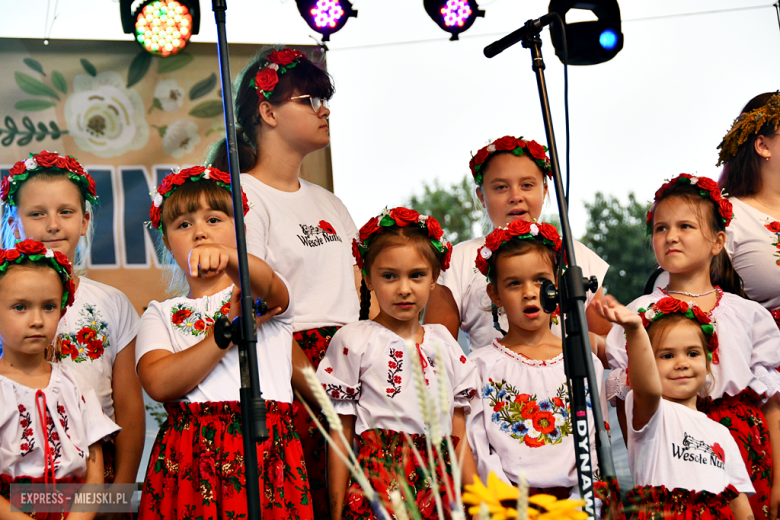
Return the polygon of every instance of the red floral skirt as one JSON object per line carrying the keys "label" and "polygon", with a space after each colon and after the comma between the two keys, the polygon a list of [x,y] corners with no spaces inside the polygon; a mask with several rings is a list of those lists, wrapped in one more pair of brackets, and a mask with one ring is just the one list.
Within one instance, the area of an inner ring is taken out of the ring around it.
{"label": "red floral skirt", "polygon": [[[372,429],[361,433],[357,438],[359,446],[358,461],[366,473],[375,491],[391,515],[393,515],[389,497],[391,491],[397,489],[405,496],[401,482],[408,486],[423,520],[435,520],[439,518],[436,503],[431,484],[424,476],[423,472],[410,446],[402,433],[390,430]],[[359,484],[351,476],[342,515],[343,520],[376,519],[369,500],[365,497]],[[452,470],[446,440],[439,447],[433,446],[434,458],[438,461],[437,452],[441,453],[446,467],[446,478],[442,473],[440,465],[436,463],[436,476],[445,517],[450,519],[450,505],[445,485],[452,491]],[[419,452],[427,468],[427,459],[426,436],[417,434],[409,434],[412,442]],[[459,438],[452,437],[453,446],[457,447]]]}
{"label": "red floral skirt", "polygon": [[725,395],[721,398],[709,401],[701,399],[697,407],[711,419],[727,427],[739,448],[756,493],[748,498],[757,520],[768,520],[769,497],[771,489],[772,455],[768,431],[765,417],[760,408],[760,403],[764,396],[759,396],[754,390],[747,388],[735,396]]}
{"label": "red floral skirt", "polygon": [[[244,449],[241,431],[241,413],[239,401],[195,403],[166,403],[167,419],[160,429],[153,447],[147,471],[139,509],[139,519],[177,519],[190,518],[213,519],[246,518],[247,512]],[[310,495],[300,442],[292,426],[293,404],[266,401],[267,414],[266,421],[270,438],[258,446],[258,460],[262,517],[266,519],[313,519]]]}
{"label": "red floral skirt", "polygon": [[731,484],[727,489],[718,494],[706,492],[695,492],[679,488],[670,491],[664,486],[647,486],[635,487],[627,493],[627,500],[629,504],[626,511],[626,520],[725,520],[734,518],[729,505],[730,501],[737,497],[739,493]]}
{"label": "red floral skirt", "polygon": [[[21,476],[14,479],[5,474],[0,474],[0,496],[10,501],[18,507],[21,503],[20,496],[11,498],[10,493],[10,488],[11,484],[23,484],[21,483],[41,484],[45,483],[45,477],[33,477]],[[68,517],[68,512],[61,511],[59,512],[38,512],[26,513],[32,518],[38,520],[61,520]],[[84,482],[84,478],[72,477],[64,477],[55,479],[58,484],[78,484]]]}
{"label": "red floral skirt", "polygon": [[775,309],[777,310],[770,311],[779,329],[780,327],[780,309]]}
{"label": "red floral skirt", "polygon": [[[330,520],[329,498],[327,486],[327,449],[325,439],[304,407],[295,398],[299,408],[294,417],[294,426],[302,444],[312,498],[315,518],[319,520]],[[301,331],[294,333],[293,338],[299,345],[316,370],[324,356],[333,336],[340,327],[331,326]],[[317,418],[323,426],[327,427],[327,422],[324,416],[320,413]]]}

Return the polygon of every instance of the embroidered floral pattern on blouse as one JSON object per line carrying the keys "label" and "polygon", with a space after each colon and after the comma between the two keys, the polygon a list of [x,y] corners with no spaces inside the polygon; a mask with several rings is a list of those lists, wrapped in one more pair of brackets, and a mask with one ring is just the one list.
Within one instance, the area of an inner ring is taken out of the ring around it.
{"label": "embroidered floral pattern on blouse", "polygon": [[323,384],[323,386],[330,398],[338,400],[358,400],[360,393],[361,385],[359,382],[356,387],[351,387],[342,385],[328,384]]}
{"label": "embroidered floral pattern on blouse", "polygon": [[388,375],[387,382],[391,385],[386,390],[387,396],[392,398],[399,394],[401,390],[402,377],[399,374],[401,373],[403,365],[403,351],[390,348],[390,352],[388,364]]}
{"label": "embroidered floral pattern on blouse", "polygon": [[93,305],[87,304],[81,309],[79,318],[77,322],[79,329],[75,335],[64,333],[59,334],[60,344],[59,360],[69,358],[76,363],[81,363],[88,360],[93,361],[99,359],[110,345],[107,333],[107,323],[103,318],[101,314]]}
{"label": "embroidered floral pattern on blouse", "polygon": [[[72,439],[71,438],[68,432],[69,430],[69,420],[67,415],[66,410],[63,406],[58,403],[57,406],[57,410],[59,417],[59,421],[68,439]],[[50,441],[60,441],[59,436],[57,432],[55,432],[50,436]],[[78,452],[80,457],[82,458],[86,457],[84,451],[74,444],[74,446]]]}
{"label": "embroidered floral pattern on blouse", "polygon": [[482,398],[488,401],[493,411],[491,420],[499,426],[501,431],[531,448],[562,443],[563,438],[572,434],[569,399],[565,382],[558,389],[554,398],[538,399],[536,394],[524,394],[504,380],[496,382],[491,379],[482,389]]}
{"label": "embroidered floral pattern on blouse", "polygon": [[[46,420],[46,435],[48,443],[50,447],[53,459],[53,466],[56,470],[59,464],[59,460],[62,455],[62,442],[57,431],[51,415],[48,409],[45,410]],[[61,424],[67,429],[67,416],[64,421],[60,420]]]}
{"label": "embroidered floral pattern on blouse", "polygon": [[34,432],[32,427],[31,414],[21,403],[18,408],[20,419],[20,426],[22,430],[22,434],[20,448],[20,452],[23,457],[32,452],[35,446]]}
{"label": "embroidered floral pattern on blouse", "polygon": [[206,315],[205,318],[200,311],[184,303],[179,303],[173,306],[171,310],[171,321],[175,328],[185,335],[198,336],[206,335],[215,322],[220,316],[229,314],[230,308],[230,294],[229,292],[221,303],[221,307],[212,316]]}
{"label": "embroidered floral pattern on blouse", "polygon": [[765,225],[765,228],[774,234],[774,242],[771,243],[777,249],[774,256],[778,258],[775,264],[780,265],[780,222],[776,221],[773,221]]}

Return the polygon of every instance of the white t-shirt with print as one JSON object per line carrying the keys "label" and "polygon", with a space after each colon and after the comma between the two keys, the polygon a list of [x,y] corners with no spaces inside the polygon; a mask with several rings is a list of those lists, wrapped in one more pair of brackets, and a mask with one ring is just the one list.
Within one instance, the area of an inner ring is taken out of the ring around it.
{"label": "white t-shirt with print", "polygon": [[[36,397],[38,390],[18,383],[0,374],[0,469],[0,473],[15,478],[22,476],[43,477],[45,472],[45,445],[49,445],[57,478],[72,477],[83,478],[86,474],[89,446],[107,439],[119,432],[120,428],[105,415],[93,389],[68,366],[57,363],[51,365],[51,373],[48,385],[41,390],[44,397]],[[45,416],[45,425],[40,422],[39,413]]]}
{"label": "white t-shirt with print", "polygon": [[[425,422],[419,405],[410,356],[419,356],[428,391],[425,399],[433,406],[432,400],[439,400],[437,371],[446,370],[447,392],[449,403],[447,410],[440,407],[442,434],[451,434],[453,409],[462,407],[468,415],[472,399],[476,396],[477,380],[476,366],[465,356],[444,325],[424,325],[423,343],[409,349],[405,340],[389,329],[371,320],[363,320],[346,325],[334,334],[329,348],[317,371],[317,376],[331,398],[338,414],[356,416],[355,431],[358,435],[366,430],[376,428],[418,434],[425,434]],[[436,352],[440,347],[445,366],[436,366]]]}
{"label": "white t-shirt with print", "polygon": [[[216,318],[228,314],[233,285],[213,295],[195,299],[179,297],[160,302],[152,301],[142,317],[136,350],[136,366],[143,355],[154,350],[164,350],[174,353],[181,352],[204,340]],[[257,327],[257,355],[259,376],[263,399],[291,404],[293,396],[291,385],[292,367],[291,359],[293,302],[291,297],[287,310]],[[231,345],[227,353],[204,379],[180,400],[192,402],[240,401],[239,389],[241,385],[238,346]]]}
{"label": "white t-shirt with print", "polygon": [[734,197],[730,197],[733,206],[734,218],[726,229],[726,248],[731,258],[734,267],[744,282],[744,289],[749,298],[758,302],[769,310],[780,309],[780,247],[778,243],[780,233],[772,231],[766,227],[777,220],[763,213]]}
{"label": "white t-shirt with print", "polygon": [[[250,206],[250,212],[245,216],[247,246],[248,252],[264,260],[276,271],[289,280],[292,298],[295,302],[294,332],[326,326],[342,326],[358,319],[359,302],[355,285],[352,251],[352,241],[357,235],[358,231],[347,209],[335,195],[321,187],[301,179],[299,190],[291,193],[278,190],[266,185],[250,175],[242,174],[241,181]],[[329,224],[335,234],[325,230]]]}
{"label": "white t-shirt with print", "polygon": [[[484,245],[486,237],[480,237],[456,245],[453,250],[450,269],[441,273],[438,283],[449,288],[458,307],[461,329],[469,336],[471,350],[491,345],[494,339],[502,338],[502,334],[495,329],[491,309],[491,302],[487,294],[487,279],[477,268],[475,262],[479,247]],[[596,276],[601,288],[609,265],[595,253],[579,242],[575,240],[574,247],[577,263],[581,268],[585,277]],[[502,330],[508,331],[508,321],[502,309],[499,309],[499,323]],[[561,336],[560,325],[553,325],[552,330],[557,336]],[[588,292],[586,306],[591,303],[594,293]]]}
{"label": "white t-shirt with print", "polygon": [[639,431],[633,429],[633,390],[626,397],[626,414],[628,429],[628,455],[631,472],[635,486],[664,486],[668,489],[680,488],[695,492],[705,491],[717,494],[723,492],[730,484],[739,492],[751,495],[755,492],[738,447],[726,427],[710,419],[704,414],[680,404],[661,399],[658,409],[648,423]]}
{"label": "white t-shirt with print", "polygon": [[[575,487],[578,483],[575,461],[574,439],[567,381],[562,353],[549,360],[533,360],[509,350],[496,339],[491,345],[473,351],[469,357],[477,367],[480,379],[478,395],[472,402],[472,413],[468,418],[467,427],[469,442],[475,457],[480,478],[485,482],[491,471],[504,481],[516,485],[521,473],[525,474],[529,487]],[[593,364],[599,385],[600,404],[605,419],[608,415],[603,383],[603,368],[594,354]],[[595,431],[589,392],[587,396],[589,430],[592,452],[595,457]]]}
{"label": "white t-shirt with print", "polygon": [[[734,396],[749,387],[759,394],[766,393],[768,398],[780,393],[780,374],[774,369],[780,365],[780,332],[769,312],[757,303],[732,294],[724,292],[717,305],[710,313],[718,338],[718,364],[711,363],[713,379],[710,383],[708,395],[714,399],[722,398],[724,394]],[[624,329],[615,323],[606,338],[606,354],[610,367],[614,370],[609,374],[606,387],[609,401],[616,397],[623,399],[628,391],[625,382],[628,359]],[[649,295],[644,295],[630,303],[627,308],[635,313],[641,308],[646,308],[666,296],[662,289],[657,288]]]}
{"label": "white t-shirt with print", "polygon": [[74,302],[60,321],[57,330],[61,348],[60,360],[87,381],[93,387],[106,415],[113,420],[115,418],[112,386],[113,376],[113,366],[117,355],[138,335],[139,317],[126,295],[114,287],[79,276],[79,284],[74,297]]}

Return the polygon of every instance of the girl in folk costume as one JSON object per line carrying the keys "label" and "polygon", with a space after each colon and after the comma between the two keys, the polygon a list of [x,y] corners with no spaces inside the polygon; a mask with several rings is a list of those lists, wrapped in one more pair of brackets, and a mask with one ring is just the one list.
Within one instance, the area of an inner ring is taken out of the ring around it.
{"label": "girl in folk costume", "polygon": [[[74,302],[59,322],[57,358],[82,377],[93,387],[107,416],[118,423],[122,430],[112,441],[103,444],[104,478],[107,483],[135,483],[145,440],[145,414],[141,386],[134,369],[135,343],[139,320],[138,315],[127,297],[116,288],[91,280],[83,275],[75,278]],[[48,247],[65,255],[77,271],[83,270],[89,251],[91,214],[98,201],[94,180],[74,158],[43,151],[15,164],[0,187],[0,199],[5,203],[4,246],[10,248],[16,239],[31,238],[41,241]]]}
{"label": "girl in folk costume", "polygon": [[710,370],[717,351],[726,349],[722,341],[718,347],[718,337],[708,312],[667,295],[635,314],[609,297],[605,304],[596,304],[601,315],[623,327],[626,335],[626,348],[630,362],[628,370],[632,386],[626,397],[629,463],[635,486],[628,494],[628,500],[633,506],[629,518],[687,520],[754,519],[753,512],[746,495],[754,492],[737,444],[725,426],[712,420],[697,410],[697,395],[706,393],[707,375],[715,377]]}
{"label": "girl in folk costume", "polygon": [[[468,422],[469,442],[474,453],[480,477],[484,482],[491,471],[506,482],[517,486],[521,472],[525,474],[532,494],[545,493],[562,499],[579,496],[568,388],[561,341],[551,330],[552,316],[543,310],[540,300],[540,288],[543,280],[556,280],[561,241],[555,227],[545,223],[530,223],[517,219],[504,228],[497,228],[486,237],[485,245],[479,248],[475,263],[481,275],[488,278],[487,291],[494,305],[504,308],[509,324],[507,334],[490,345],[473,351],[469,358],[477,365],[480,381],[478,398],[474,400]],[[603,381],[603,369],[597,357],[592,355],[597,380]],[[600,404],[607,417],[603,385],[599,390]],[[595,445],[595,429],[590,430],[591,445]]]}
{"label": "girl in folk costume", "polygon": [[732,204],[735,218],[726,231],[726,247],[735,268],[744,282],[744,289],[747,297],[760,303],[771,312],[776,322],[780,328],[780,139],[777,134],[780,123],[780,92],[762,94],[752,99],[743,109],[741,114],[722,141],[718,165],[725,164],[719,180],[719,186],[727,193]]}
{"label": "girl in folk costume", "polygon": [[[216,169],[196,166],[170,174],[160,184],[150,211],[152,226],[160,232],[165,248],[186,279],[189,293],[162,302],[152,301],[141,319],[136,366],[145,390],[154,399],[165,404],[168,416],[155,441],[148,466],[139,512],[141,518],[218,518],[247,516],[241,408],[239,401],[239,356],[235,345],[222,351],[215,342],[212,332],[214,321],[225,314],[231,321],[239,312],[238,267],[229,175]],[[267,422],[270,438],[258,446],[262,518],[312,519],[311,501],[301,446],[292,424],[293,410],[291,384],[292,304],[286,282],[259,258],[248,255],[253,298],[263,297],[272,311],[264,317],[267,321],[257,329],[258,368],[267,410]],[[244,213],[249,209],[244,195]]]}
{"label": "girl in folk costume", "polygon": [[[18,243],[14,248],[0,251],[0,340],[3,350],[0,359],[0,484],[0,518],[30,518],[23,514],[10,512],[10,488],[13,483],[103,483],[103,463],[100,443],[118,431],[117,425],[106,416],[93,389],[75,374],[69,365],[46,362],[46,353],[56,337],[58,323],[66,308],[72,305],[75,288],[68,259],[58,251],[46,248],[42,243],[28,239]],[[61,512],[31,514],[35,518],[63,518]],[[90,519],[96,515],[92,513],[72,513],[69,518]]]}
{"label": "girl in folk costume", "polygon": [[[312,365],[316,369],[323,358],[333,335],[338,328],[357,319],[359,308],[357,289],[359,280],[351,255],[351,238],[357,234],[357,228],[343,203],[332,193],[302,178],[304,157],[329,145],[328,102],[335,91],[330,76],[300,52],[292,49],[281,49],[263,53],[248,66],[238,79],[236,113],[240,128],[238,149],[242,180],[251,208],[246,220],[248,252],[262,259],[288,280],[294,302],[293,385],[310,403],[317,403],[299,369]],[[329,518],[328,497],[326,483],[326,447],[324,439],[302,406],[294,422],[303,444],[316,515],[324,519]],[[226,145],[219,143],[210,162],[226,170]]]}
{"label": "girl in folk costume", "polygon": [[[505,136],[480,149],[469,164],[476,186],[476,192],[495,229],[517,220],[532,222],[539,219],[548,193],[547,179],[551,177],[551,165],[545,147],[532,140]],[[433,294],[425,316],[425,323],[443,323],[456,338],[460,327],[468,334],[472,350],[491,345],[494,339],[502,337],[508,329],[508,321],[504,311],[493,307],[491,317],[491,302],[486,293],[487,282],[473,263],[479,249],[486,243],[483,236],[454,246],[452,268],[439,279],[440,286]],[[601,286],[609,265],[581,243],[574,240],[576,258],[586,277],[596,276]],[[609,324],[596,315],[588,306],[593,300],[603,299],[603,292],[600,288],[596,294],[588,293],[586,311],[590,330],[596,334],[606,335],[610,328]],[[552,329],[560,337],[559,326]]]}
{"label": "girl in folk costume", "polygon": [[[780,374],[774,369],[780,365],[780,334],[769,312],[757,303],[737,296],[741,289],[740,282],[723,247],[726,236],[725,230],[732,218],[731,203],[722,197],[717,184],[709,178],[681,174],[663,185],[656,193],[654,203],[648,215],[647,227],[659,265],[669,273],[669,284],[635,300],[627,307],[634,312],[666,297],[693,303],[716,323],[717,342],[713,344],[712,372],[715,380],[707,389],[708,398],[700,402],[700,409],[712,419],[727,426],[736,440],[756,492],[749,500],[756,518],[773,518],[780,499],[780,479],[771,480],[779,458],[771,455],[780,451]],[[625,377],[628,359],[623,328],[616,324],[607,339],[606,355],[613,370],[607,381],[608,398],[623,400],[630,386],[630,378]]]}
{"label": "girl in folk costume", "polygon": [[[437,220],[399,206],[371,219],[360,231],[359,240],[353,242],[354,255],[363,274],[361,293],[361,321],[347,325],[334,335],[331,347],[317,370],[318,378],[329,394],[341,419],[347,440],[356,435],[359,448],[358,460],[368,475],[374,488],[390,510],[389,491],[398,488],[398,481],[407,483],[423,519],[439,518],[432,484],[425,479],[404,434],[408,434],[413,444],[424,454],[427,440],[442,457],[447,472],[439,464],[436,476],[441,497],[449,514],[447,495],[452,492],[449,452],[441,435],[452,435],[455,443],[465,435],[465,416],[476,393],[476,370],[446,329],[440,325],[420,325],[419,318],[439,275],[449,264],[451,245],[442,239],[443,233]],[[331,455],[329,462],[329,479],[332,517],[337,518],[374,518],[368,501],[339,458]],[[462,475],[470,481],[474,473],[473,458],[466,442]],[[419,359],[424,381],[416,384],[427,389],[426,395],[417,395],[412,357]],[[438,417],[434,411],[427,417],[419,403],[441,398]],[[375,293],[381,312],[372,320],[368,320],[371,291]],[[432,423],[426,440],[426,419]],[[336,440],[337,448],[344,450]]]}

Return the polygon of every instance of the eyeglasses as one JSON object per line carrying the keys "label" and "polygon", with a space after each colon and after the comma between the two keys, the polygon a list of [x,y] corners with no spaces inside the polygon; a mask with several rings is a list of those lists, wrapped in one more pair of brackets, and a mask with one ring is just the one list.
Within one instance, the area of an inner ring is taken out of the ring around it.
{"label": "eyeglasses", "polygon": [[327,109],[329,108],[329,100],[322,98],[314,97],[310,95],[303,95],[299,96],[295,96],[290,98],[290,100],[294,100],[308,98],[310,102],[312,108],[315,114],[318,114],[321,108],[323,107]]}

